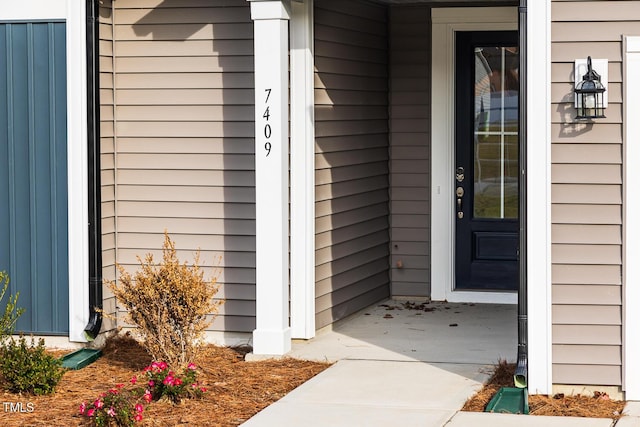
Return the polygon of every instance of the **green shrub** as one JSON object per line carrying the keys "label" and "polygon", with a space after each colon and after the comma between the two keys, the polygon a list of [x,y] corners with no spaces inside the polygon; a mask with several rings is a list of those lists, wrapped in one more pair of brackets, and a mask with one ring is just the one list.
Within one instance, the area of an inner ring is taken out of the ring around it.
{"label": "green shrub", "polygon": [[27,339],[21,335],[18,341],[12,338],[8,343],[2,346],[2,356],[0,360],[0,370],[8,390],[12,392],[26,392],[38,395],[53,393],[64,372],[62,361],[47,353],[45,348],[44,339],[40,339],[36,346],[33,336],[31,340],[31,344],[27,346]]}
{"label": "green shrub", "polygon": [[[16,322],[20,316],[24,313],[25,309],[23,308],[17,308],[17,304],[18,294],[14,295],[9,295],[4,312],[0,318],[0,345],[6,342],[9,336],[13,334]],[[9,277],[6,272],[0,270],[0,285],[2,285],[2,289],[0,292],[0,303],[1,305],[9,285]]]}

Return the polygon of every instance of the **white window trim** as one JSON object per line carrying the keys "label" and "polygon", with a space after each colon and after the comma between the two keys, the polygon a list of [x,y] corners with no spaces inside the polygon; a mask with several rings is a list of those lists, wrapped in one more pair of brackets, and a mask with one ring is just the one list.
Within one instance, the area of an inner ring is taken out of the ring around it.
{"label": "white window trim", "polygon": [[452,302],[497,303],[517,304],[517,293],[495,292],[475,292],[455,291],[455,225],[454,194],[453,185],[455,153],[454,133],[455,111],[455,31],[508,30],[517,30],[517,8],[509,7],[472,7],[470,8],[433,8],[432,13],[432,105],[440,108],[432,108],[432,134],[431,161],[432,179],[431,194],[432,198],[431,217],[431,295],[433,300],[446,300]]}
{"label": "white window trim", "polygon": [[640,36],[625,36],[623,40],[623,50],[624,54],[623,63],[624,101],[624,156],[623,165],[624,169],[623,192],[623,329],[623,388],[626,400],[640,400],[640,340],[638,336],[636,325],[640,324],[640,311],[635,307],[640,299],[640,265],[637,261],[640,254],[640,242],[637,238],[640,234],[640,223],[636,220],[640,214],[640,199],[635,188],[635,184],[640,182],[640,169],[631,166],[635,159],[640,158],[640,123],[637,119],[640,115],[640,104],[637,100],[637,96],[640,92],[640,83],[637,79],[640,68]]}
{"label": "white window trim", "polygon": [[291,232],[290,243],[291,259],[290,263],[291,287],[290,291],[291,305],[291,328],[292,338],[309,339],[315,337],[315,152],[314,103],[313,0],[305,0],[301,2],[291,2],[292,13],[290,23],[290,110],[290,123],[291,129],[290,142]]}
{"label": "white window trim", "polygon": [[[538,90],[528,91],[527,104],[528,123],[527,170],[528,221],[527,225],[528,337],[528,385],[531,393],[549,394],[552,388],[551,267],[551,228],[550,145],[551,125],[550,32],[551,0],[536,0],[527,2],[527,53],[528,57],[527,76],[535,76]],[[469,8],[437,9],[433,10],[433,83],[432,105],[442,106],[432,110],[432,205],[431,279],[433,299],[451,299],[454,273],[453,174],[453,135],[450,126],[439,125],[452,122],[453,112],[450,100],[453,94],[451,77],[454,69],[453,30],[477,29],[469,23],[477,22],[486,12],[493,13],[489,8]],[[494,30],[506,23],[493,12]],[[448,84],[442,84],[448,78]]]}
{"label": "white window trim", "polygon": [[69,341],[85,342],[84,329],[89,319],[88,285],[89,270],[88,259],[88,229],[87,146],[87,102],[86,71],[86,25],[85,2],[76,0],[23,0],[10,2],[4,1],[0,10],[0,21],[64,20],[66,24],[67,76],[67,128],[68,224],[69,296]]}

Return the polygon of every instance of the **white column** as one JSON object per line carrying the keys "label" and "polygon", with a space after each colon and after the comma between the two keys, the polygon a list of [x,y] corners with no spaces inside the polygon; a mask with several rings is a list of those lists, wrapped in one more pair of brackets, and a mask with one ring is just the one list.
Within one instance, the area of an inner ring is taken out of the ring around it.
{"label": "white column", "polygon": [[314,72],[313,49],[313,0],[305,0],[301,2],[292,2],[292,7],[290,47],[291,93],[291,161],[290,169],[291,177],[291,326],[293,338],[309,339],[315,336],[315,174],[314,164],[315,144],[314,119]]}
{"label": "white column", "polygon": [[282,355],[291,349],[291,334],[289,326],[288,214],[288,22],[290,14],[288,1],[267,1],[253,0],[251,4],[251,14],[254,22],[255,96],[256,221],[256,329],[253,333],[253,348],[255,354]]}

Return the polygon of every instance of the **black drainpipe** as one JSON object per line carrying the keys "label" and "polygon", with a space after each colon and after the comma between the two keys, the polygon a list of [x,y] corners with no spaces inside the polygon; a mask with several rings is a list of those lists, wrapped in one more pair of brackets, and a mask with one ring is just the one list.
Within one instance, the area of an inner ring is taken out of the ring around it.
{"label": "black drainpipe", "polygon": [[99,11],[99,0],[86,0],[87,85],[88,163],[88,190],[89,208],[88,212],[89,220],[89,296],[90,318],[84,330],[86,338],[90,340],[94,340],[100,331],[102,320],[101,315],[98,310],[102,308],[102,248],[101,213],[100,149],[100,138],[99,127],[100,123],[99,110],[100,106],[99,91],[99,27],[98,23]]}
{"label": "black drainpipe", "polygon": [[518,302],[518,349],[517,364],[514,376],[514,382],[517,387],[527,388],[528,367],[527,326],[528,321],[527,308],[527,227],[527,177],[526,173],[527,159],[527,48],[527,0],[519,0],[519,47],[520,51],[519,68],[520,79],[519,116],[519,159],[520,169],[519,190],[519,279]]}

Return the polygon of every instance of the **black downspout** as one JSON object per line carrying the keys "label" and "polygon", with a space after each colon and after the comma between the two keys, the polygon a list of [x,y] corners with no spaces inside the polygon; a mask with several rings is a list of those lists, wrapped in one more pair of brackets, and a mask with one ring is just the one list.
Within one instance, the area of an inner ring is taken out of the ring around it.
{"label": "black downspout", "polygon": [[99,89],[99,27],[98,23],[99,13],[99,0],[86,0],[87,87],[88,147],[88,189],[89,209],[88,213],[89,225],[89,299],[90,315],[88,323],[84,330],[87,340],[95,339],[101,328],[102,319],[99,311],[102,307],[102,245],[101,212],[100,149],[100,138],[99,127],[100,123],[99,110],[100,106]]}
{"label": "black downspout", "polygon": [[520,169],[519,190],[519,272],[518,309],[518,347],[517,364],[514,376],[515,387],[527,388],[528,366],[528,353],[527,338],[528,322],[527,305],[528,301],[527,296],[527,219],[527,176],[526,172],[527,160],[527,38],[527,0],[520,0],[519,7],[519,48],[520,52],[519,69],[520,80],[519,115],[519,161]]}

